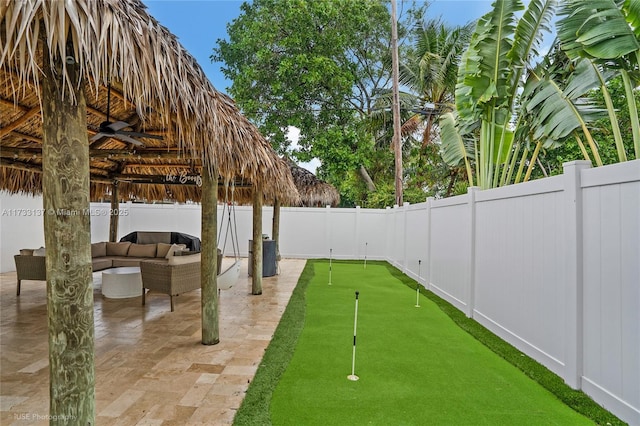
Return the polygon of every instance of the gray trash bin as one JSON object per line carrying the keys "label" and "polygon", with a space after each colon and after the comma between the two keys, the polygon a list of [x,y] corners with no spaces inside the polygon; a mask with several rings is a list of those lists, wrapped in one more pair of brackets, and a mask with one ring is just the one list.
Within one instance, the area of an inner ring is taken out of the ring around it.
{"label": "gray trash bin", "polygon": [[[263,277],[268,277],[276,275],[277,271],[276,256],[276,240],[262,240],[263,246],[262,245],[263,263]],[[249,256],[248,275],[252,277],[253,267],[253,241],[249,239]]]}

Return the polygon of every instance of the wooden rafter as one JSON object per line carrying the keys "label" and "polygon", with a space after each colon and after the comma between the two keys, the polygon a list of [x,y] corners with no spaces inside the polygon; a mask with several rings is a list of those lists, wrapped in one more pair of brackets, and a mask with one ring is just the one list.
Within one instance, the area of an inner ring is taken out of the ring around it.
{"label": "wooden rafter", "polygon": [[[178,156],[176,149],[157,148],[159,149],[146,149],[140,152],[124,149],[120,150],[114,149],[109,150],[105,149],[90,149],[90,155],[92,159],[122,160],[146,159],[150,160],[161,159],[178,160],[182,161],[189,160],[199,161],[199,158],[190,156]],[[41,155],[41,148],[29,148],[3,147],[0,154],[5,157],[11,157],[17,155]]]}
{"label": "wooden rafter", "polygon": [[0,129],[0,138],[4,137],[30,119],[36,115],[40,112],[40,105],[32,108],[27,111],[21,116],[16,120]]}

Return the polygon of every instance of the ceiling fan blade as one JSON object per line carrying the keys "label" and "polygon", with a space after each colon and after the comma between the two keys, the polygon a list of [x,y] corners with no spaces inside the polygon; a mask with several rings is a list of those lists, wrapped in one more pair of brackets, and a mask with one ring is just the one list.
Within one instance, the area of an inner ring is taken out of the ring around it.
{"label": "ceiling fan blade", "polygon": [[148,138],[153,139],[163,140],[163,136],[150,134],[146,133],[131,131],[117,131],[116,133],[118,134],[132,136]]}
{"label": "ceiling fan blade", "polygon": [[121,141],[130,143],[139,147],[143,147],[146,146],[142,142],[132,138],[126,135],[118,133],[113,134],[109,136],[116,139]]}
{"label": "ceiling fan blade", "polygon": [[114,131],[118,131],[124,128],[129,127],[130,127],[130,124],[122,121],[115,121],[117,122],[110,123],[106,125],[106,127]]}
{"label": "ceiling fan blade", "polygon": [[102,138],[106,136],[110,136],[110,135],[100,132],[98,133],[97,133],[92,137],[88,140],[92,143],[97,141]]}

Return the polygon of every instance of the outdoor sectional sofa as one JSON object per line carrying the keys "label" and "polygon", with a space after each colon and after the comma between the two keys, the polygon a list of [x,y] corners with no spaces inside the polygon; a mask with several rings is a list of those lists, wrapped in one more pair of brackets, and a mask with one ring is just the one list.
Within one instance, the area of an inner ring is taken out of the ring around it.
{"label": "outdoor sectional sofa", "polygon": [[[100,242],[91,244],[92,260],[92,268],[94,272],[111,268],[136,266],[140,267],[143,287],[142,296],[142,305],[145,305],[145,289],[156,291],[170,296],[171,311],[174,312],[174,305],[173,296],[200,288],[200,252],[186,251],[185,244],[170,244],[161,242],[145,244],[132,243],[128,241],[119,242]],[[21,279],[46,281],[46,270],[44,249],[31,250],[23,249],[20,255],[15,255],[17,275],[17,295],[20,295]],[[222,259],[222,253],[218,248],[218,273],[219,275]]]}
{"label": "outdoor sectional sofa", "polygon": [[167,264],[169,251],[172,250],[174,256],[176,251],[181,253],[186,247],[183,245],[174,245],[165,243],[145,244],[139,244],[128,242],[100,242],[91,244],[92,258],[92,269],[94,272],[110,268],[125,267],[139,267],[141,261],[153,261]]}
{"label": "outdoor sectional sofa", "polygon": [[[111,268],[121,267],[140,266],[141,261],[150,261],[167,264],[169,251],[180,254],[186,249],[185,245],[163,243],[147,244],[137,244],[129,242],[99,242],[91,244],[92,266],[93,272]],[[21,249],[19,255],[14,255],[17,275],[17,295],[20,295],[21,281],[26,280],[46,281],[45,248],[38,249]]]}

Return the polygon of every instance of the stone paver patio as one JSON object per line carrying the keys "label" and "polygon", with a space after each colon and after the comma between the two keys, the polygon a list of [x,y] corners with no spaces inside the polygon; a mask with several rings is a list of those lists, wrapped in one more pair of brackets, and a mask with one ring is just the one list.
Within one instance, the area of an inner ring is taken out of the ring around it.
{"label": "stone paver patio", "polygon": [[[263,278],[263,295],[251,296],[251,281],[247,274],[247,261],[245,258],[238,282],[231,289],[222,291],[220,297],[220,343],[212,346],[201,345],[200,289],[175,297],[175,312],[170,312],[168,296],[148,292],[146,306],[141,306],[141,297],[126,299],[105,299],[101,293],[101,272],[94,273],[96,397],[96,425],[230,425],[256,371],[305,264],[305,260],[283,259],[279,265],[279,276]],[[49,396],[48,343],[45,282],[23,281],[21,295],[16,297],[16,272],[0,273],[0,425],[48,424]]]}

